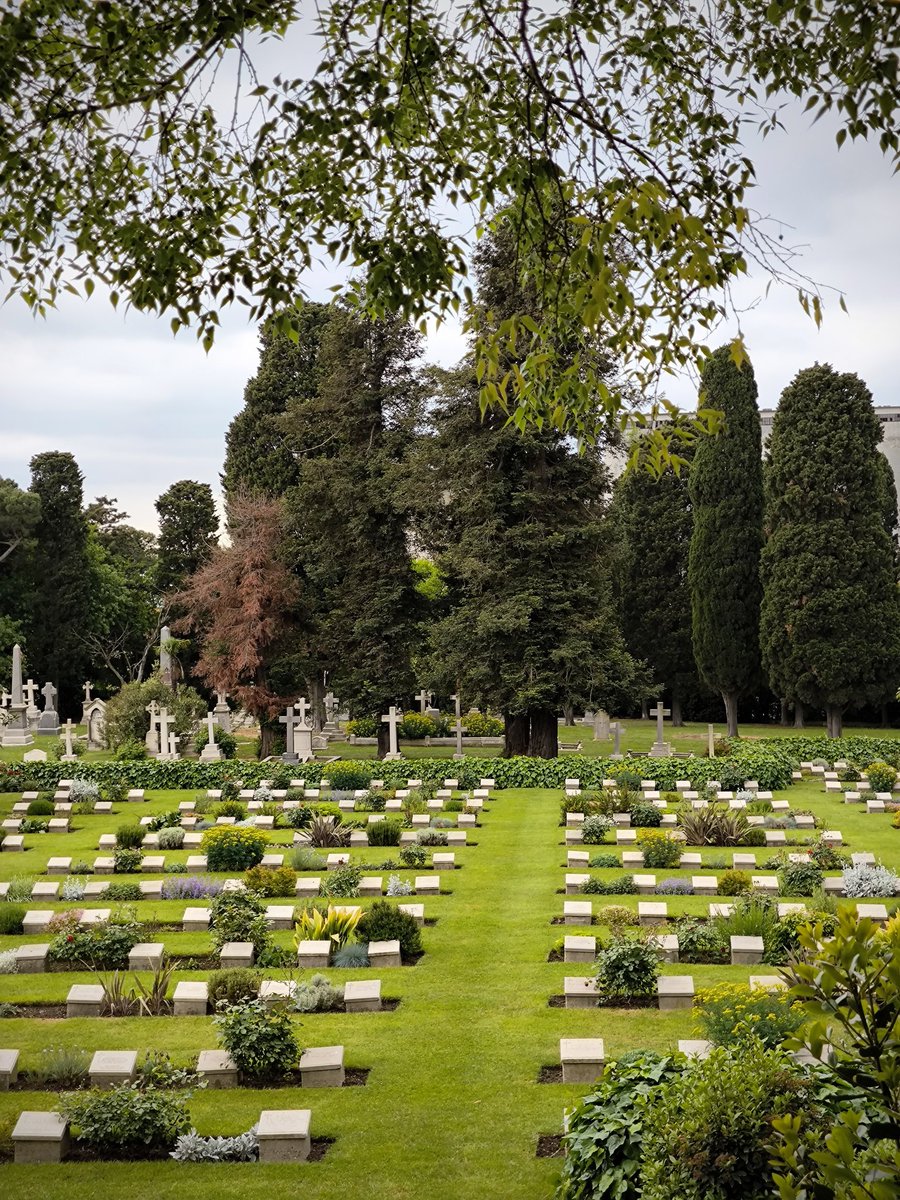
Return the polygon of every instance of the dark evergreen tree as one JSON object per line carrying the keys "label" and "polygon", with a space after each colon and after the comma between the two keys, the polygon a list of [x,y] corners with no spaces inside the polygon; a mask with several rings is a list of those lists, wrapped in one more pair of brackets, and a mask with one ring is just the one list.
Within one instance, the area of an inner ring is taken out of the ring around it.
{"label": "dark evergreen tree", "polygon": [[[655,680],[670,695],[673,725],[682,725],[682,703],[703,691],[693,656],[690,594],[687,575],[693,517],[688,484],[688,466],[683,466],[679,475],[669,466],[659,478],[648,472],[640,460],[616,482],[613,500],[613,515],[622,543],[622,559],[618,581],[624,633],[629,652],[648,663]],[[693,446],[676,440],[672,444],[673,453],[690,462]]]}
{"label": "dark evergreen tree", "polygon": [[712,354],[703,371],[701,406],[724,413],[724,428],[714,437],[702,438],[697,444],[689,476],[689,491],[695,517],[689,555],[688,576],[691,595],[693,648],[697,666],[706,684],[723,695],[729,736],[737,735],[737,700],[760,681],[759,616],[761,597],[759,562],[762,539],[763,497],[761,431],[756,385],[751,364],[746,359],[740,368],[733,362],[730,347],[723,347]]}
{"label": "dark evergreen tree", "polygon": [[217,544],[219,521],[211,488],[208,484],[183,479],[175,483],[155,501],[155,506],[159,515],[160,532],[158,542],[157,581],[160,591],[165,593],[181,588],[187,579],[206,562]]}
{"label": "dark evergreen tree", "polygon": [[74,715],[88,663],[84,639],[90,628],[91,604],[91,567],[88,550],[88,524],[83,513],[83,477],[73,455],[63,452],[45,452],[31,459],[31,490],[40,499],[40,518],[33,532],[33,544],[30,555],[30,590],[28,620],[28,670],[41,685],[49,679],[59,690],[57,709],[63,717]]}
{"label": "dark evergreen tree", "polygon": [[226,434],[226,454],[222,483],[227,502],[232,495],[261,495],[274,498],[282,496],[297,480],[296,463],[282,419],[290,401],[300,401],[315,395],[318,348],[321,331],[327,323],[331,309],[324,305],[307,303],[296,318],[300,337],[295,341],[277,330],[265,331],[260,338],[260,362],[256,375],[249,380],[244,390],[244,406],[232,421]]}
{"label": "dark evergreen tree", "polygon": [[[433,683],[443,691],[460,689],[465,701],[502,711],[506,726],[506,754],[557,756],[557,718],[562,707],[576,704],[615,707],[632,698],[641,672],[625,648],[611,596],[605,523],[609,482],[599,445],[587,446],[582,453],[554,428],[519,430],[495,409],[481,414],[477,380],[468,360],[445,378],[432,416],[433,434],[423,445],[413,481],[422,502],[417,532],[446,579],[448,615],[433,627]],[[486,322],[498,321],[518,304],[532,302],[518,290],[512,234],[504,227],[482,243],[477,261],[480,309]]]}
{"label": "dark evergreen tree", "polygon": [[824,709],[829,736],[841,736],[843,711],[854,705],[879,704],[895,694],[900,677],[900,608],[887,510],[890,500],[885,463],[878,449],[882,431],[865,384],[853,373],[840,374],[827,365],[818,365],[800,372],[782,394],[770,437],[766,489],[767,541],[762,554],[763,600],[761,626],[762,659],[773,688],[782,696]]}
{"label": "dark evergreen tree", "polygon": [[[410,658],[416,640],[421,604],[407,544],[407,514],[401,488],[406,458],[416,430],[422,394],[415,367],[420,341],[410,328],[397,322],[372,322],[347,309],[331,308],[326,325],[312,332],[317,344],[315,390],[291,399],[282,424],[297,468],[297,484],[286,493],[289,535],[286,555],[301,583],[301,611],[297,616],[295,654],[281,662],[281,675],[305,678],[313,702],[320,703],[324,678],[355,715],[380,715],[414,686]],[[387,750],[388,726],[380,727],[380,752]],[[279,669],[273,667],[272,678],[280,686]]]}

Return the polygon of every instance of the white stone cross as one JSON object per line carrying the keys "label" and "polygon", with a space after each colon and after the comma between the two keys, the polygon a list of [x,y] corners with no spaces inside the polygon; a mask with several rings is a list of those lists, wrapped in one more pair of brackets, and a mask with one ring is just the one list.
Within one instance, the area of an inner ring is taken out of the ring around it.
{"label": "white stone cross", "polygon": [[49,680],[42,689],[40,689],[45,701],[45,706],[44,711],[49,713],[54,711],[53,701],[58,692]]}
{"label": "white stone cross", "polygon": [[68,719],[63,729],[65,741],[65,752],[68,758],[73,756],[73,743],[72,739],[74,728],[71,719]]}
{"label": "white stone cross", "polygon": [[215,734],[214,729],[215,715],[213,711],[209,711],[207,716],[208,738],[208,744],[215,745]]}
{"label": "white stone cross", "polygon": [[656,717],[657,721],[657,736],[656,741],[658,745],[662,745],[664,741],[664,734],[663,721],[664,717],[671,715],[671,710],[663,707],[661,702],[658,702],[655,707],[649,710],[650,715]]}
{"label": "white stone cross", "polygon": [[420,711],[423,716],[426,712],[427,707],[431,697],[431,693],[423,689],[414,698],[420,701]]}
{"label": "white stone cross", "polygon": [[160,749],[161,753],[167,753],[171,755],[173,752],[170,745],[170,739],[174,736],[174,732],[170,734],[169,727],[173,720],[169,715],[166,707],[161,707],[158,714],[158,718],[160,733]]}
{"label": "white stone cross", "polygon": [[37,685],[30,677],[23,686],[23,692],[25,696],[25,702],[29,708],[34,708],[35,704],[35,694],[37,691]]}
{"label": "white stone cross", "polygon": [[4,688],[0,697],[0,706],[5,707],[10,703],[12,699],[12,695]]}
{"label": "white stone cross", "polygon": [[396,759],[400,757],[398,747],[398,726],[402,718],[395,705],[391,705],[388,714],[382,716],[381,721],[389,725],[389,752],[386,757],[389,759]]}
{"label": "white stone cross", "polygon": [[174,759],[178,757],[178,739],[173,730],[168,736],[169,756]]}
{"label": "white stone cross", "polygon": [[85,703],[89,703],[92,699],[91,693],[92,683],[86,680],[83,686],[84,692],[84,699]]}
{"label": "white stone cross", "polygon": [[307,724],[307,712],[311,707],[303,695],[297,701],[295,705],[297,712],[297,718],[299,723],[305,727]]}
{"label": "white stone cross", "polygon": [[286,725],[285,736],[285,749],[286,755],[293,758],[294,754],[294,730],[296,722],[295,712],[293,706],[287,706],[286,715],[278,718],[279,722]]}
{"label": "white stone cross", "polygon": [[462,749],[462,732],[461,709],[461,697],[458,693],[451,696],[451,700],[455,703],[455,719],[456,750],[453,757],[457,760],[463,759],[464,755]]}
{"label": "white stone cross", "polygon": [[337,698],[333,692],[330,690],[324,695],[324,702],[326,707],[326,711],[330,716],[334,713],[337,707]]}

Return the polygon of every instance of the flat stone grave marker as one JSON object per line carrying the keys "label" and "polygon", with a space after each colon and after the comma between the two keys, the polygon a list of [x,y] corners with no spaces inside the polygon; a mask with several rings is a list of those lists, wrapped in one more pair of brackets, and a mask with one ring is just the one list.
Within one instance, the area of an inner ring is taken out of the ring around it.
{"label": "flat stone grave marker", "polygon": [[205,1016],[208,1008],[208,984],[204,981],[180,981],[176,985],[173,997],[173,1011],[175,1016]]}
{"label": "flat stone grave marker", "polygon": [[0,1049],[0,1091],[8,1091],[11,1084],[16,1082],[18,1077],[18,1069],[19,1049]]}
{"label": "flat stone grave marker", "polygon": [[232,1088],[238,1085],[238,1068],[228,1052],[223,1050],[203,1050],[198,1055],[196,1071],[198,1075],[209,1089],[219,1089]]}
{"label": "flat stone grave marker", "polygon": [[100,1017],[103,1003],[103,989],[102,985],[86,984],[75,984],[70,987],[66,1001],[66,1016],[70,1018],[75,1017]]}
{"label": "flat stone grave marker", "polygon": [[605,1050],[603,1038],[561,1038],[560,1043],[560,1058],[564,1083],[592,1083],[602,1076],[605,1063]]}
{"label": "flat stone grave marker", "polygon": [[261,1163],[288,1163],[305,1161],[309,1156],[311,1148],[310,1131],[311,1112],[307,1109],[291,1110],[263,1110],[258,1121],[259,1159]]}
{"label": "flat stone grave marker", "polygon": [[45,973],[47,969],[50,943],[32,943],[18,948],[16,952],[16,969],[18,974],[30,974]]}
{"label": "flat stone grave marker", "polygon": [[341,1044],[336,1046],[312,1047],[302,1053],[299,1064],[302,1087],[342,1087],[345,1081],[344,1048]]}
{"label": "flat stone grave marker", "polygon": [[679,1009],[691,1009],[694,995],[694,984],[692,976],[661,976],[657,981],[658,1004],[661,1011],[667,1011]]}
{"label": "flat stone grave marker", "polygon": [[14,1149],[14,1163],[19,1164],[60,1163],[68,1152],[70,1145],[68,1122],[59,1113],[46,1111],[22,1111],[12,1133]]}
{"label": "flat stone grave marker", "polygon": [[136,1074],[137,1051],[129,1050],[99,1050],[94,1053],[89,1069],[91,1086],[98,1088],[112,1088],[132,1080]]}
{"label": "flat stone grave marker", "polygon": [[365,980],[363,981],[348,981],[344,987],[344,1004],[347,1012],[380,1011],[382,1007],[381,980]]}

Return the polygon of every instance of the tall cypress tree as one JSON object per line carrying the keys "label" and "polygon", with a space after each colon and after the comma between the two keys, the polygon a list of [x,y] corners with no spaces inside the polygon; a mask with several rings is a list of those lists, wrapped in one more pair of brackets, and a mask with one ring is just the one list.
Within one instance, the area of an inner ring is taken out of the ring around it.
{"label": "tall cypress tree", "polygon": [[[670,466],[658,479],[638,463],[616,481],[613,500],[613,514],[622,543],[619,587],[621,598],[623,631],[630,653],[648,663],[657,684],[663,686],[671,696],[672,725],[682,725],[682,703],[702,689],[693,655],[690,593],[687,574],[693,515],[688,485],[688,467],[683,467],[678,475]],[[674,441],[673,450],[690,463],[694,445]]]}
{"label": "tall cypress tree", "polygon": [[757,683],[760,676],[759,621],[761,590],[759,575],[763,511],[763,477],[760,421],[755,380],[751,364],[745,360],[740,368],[735,365],[729,347],[719,348],[709,359],[702,374],[702,405],[724,413],[724,428],[715,436],[699,440],[689,475],[689,491],[695,517],[687,569],[691,596],[693,649],[699,672],[708,686],[723,695],[729,736],[737,736],[737,700]]}
{"label": "tall cypress tree", "polygon": [[161,591],[168,592],[182,587],[189,576],[208,560],[217,543],[219,521],[211,488],[208,484],[182,479],[174,484],[155,501],[160,523],[157,566],[158,584]]}
{"label": "tall cypress tree", "polygon": [[900,676],[900,600],[896,585],[892,539],[886,527],[889,499],[885,463],[878,450],[882,432],[867,387],[854,373],[839,374],[828,365],[816,365],[800,372],[782,394],[769,443],[770,460],[766,476],[766,523],[768,538],[762,556],[763,598],[761,628],[762,659],[773,689],[790,699],[825,709],[828,735],[841,736],[843,712],[850,706],[882,702],[895,693]]}
{"label": "tall cypress tree", "polygon": [[222,479],[226,500],[237,494],[256,494],[277,499],[298,481],[296,463],[282,419],[290,401],[300,401],[315,394],[318,349],[321,332],[327,323],[331,309],[324,305],[311,303],[304,306],[298,317],[299,335],[296,341],[274,329],[265,330],[260,336],[260,360],[257,373],[247,382],[244,393],[244,406],[232,421],[226,434],[226,455]]}
{"label": "tall cypress tree", "polygon": [[[460,689],[465,700],[503,711],[505,722],[505,755],[557,756],[558,713],[564,705],[575,703],[609,706],[632,700],[641,671],[626,650],[611,597],[606,521],[609,481],[599,445],[587,446],[582,453],[554,428],[520,430],[494,409],[481,415],[478,385],[471,362],[466,360],[445,380],[432,414],[432,436],[424,443],[413,479],[421,504],[417,531],[446,578],[448,615],[433,627],[434,682],[443,690]],[[513,231],[502,224],[481,246],[476,260],[479,308],[489,323],[530,302],[518,288]]]}
{"label": "tall cypress tree", "polygon": [[[344,308],[331,308],[326,324],[313,332],[316,342],[315,389],[290,401],[282,424],[296,464],[297,482],[285,495],[289,532],[285,555],[300,580],[302,612],[298,612],[296,654],[281,665],[284,672],[303,673],[315,704],[321,699],[325,670],[329,684],[355,715],[382,715],[388,706],[413,688],[410,656],[417,636],[421,603],[407,545],[408,515],[402,493],[405,461],[416,432],[422,395],[415,367],[420,339],[403,323],[370,321]],[[379,726],[379,749],[387,751],[388,726]]]}
{"label": "tall cypress tree", "polygon": [[88,524],[83,512],[83,476],[73,455],[63,452],[45,452],[31,459],[31,490],[40,498],[40,518],[33,532],[34,540],[30,558],[31,598],[28,633],[28,670],[41,683],[50,679],[59,690],[58,711],[64,715],[71,714],[76,703],[88,664],[85,638],[89,630],[91,609],[91,566],[88,553]]}

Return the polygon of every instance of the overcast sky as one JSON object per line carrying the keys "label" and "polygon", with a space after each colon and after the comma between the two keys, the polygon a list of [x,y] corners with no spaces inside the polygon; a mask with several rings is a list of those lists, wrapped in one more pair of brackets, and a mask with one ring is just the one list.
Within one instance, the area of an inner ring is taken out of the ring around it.
{"label": "overcast sky", "polygon": [[[243,386],[257,364],[257,334],[238,313],[226,316],[214,350],[207,356],[189,333],[173,338],[165,320],[113,311],[97,291],[90,303],[68,297],[47,320],[34,320],[20,302],[14,300],[0,310],[4,366],[0,387],[0,474],[28,485],[30,456],[47,449],[72,451],[85,475],[85,496],[115,496],[137,526],[156,529],[155,498],[177,479],[208,481],[217,491],[227,425],[241,406]],[[806,244],[802,269],[820,283],[832,285],[846,293],[849,316],[830,303],[823,329],[817,332],[791,293],[775,291],[742,321],[756,373],[762,407],[774,407],[780,392],[798,370],[818,359],[857,373],[868,383],[877,405],[900,404],[897,382],[900,361],[900,182],[873,144],[835,148],[832,129],[797,115],[790,130],[753,148],[759,172],[754,206],[787,222],[786,241]],[[455,362],[465,349],[457,327],[446,326],[428,341],[427,357],[445,364]],[[673,382],[667,393],[684,408],[696,402],[693,382],[686,379]],[[766,279],[756,277],[746,297],[761,296]],[[324,298],[325,276],[313,282],[312,298]]]}

